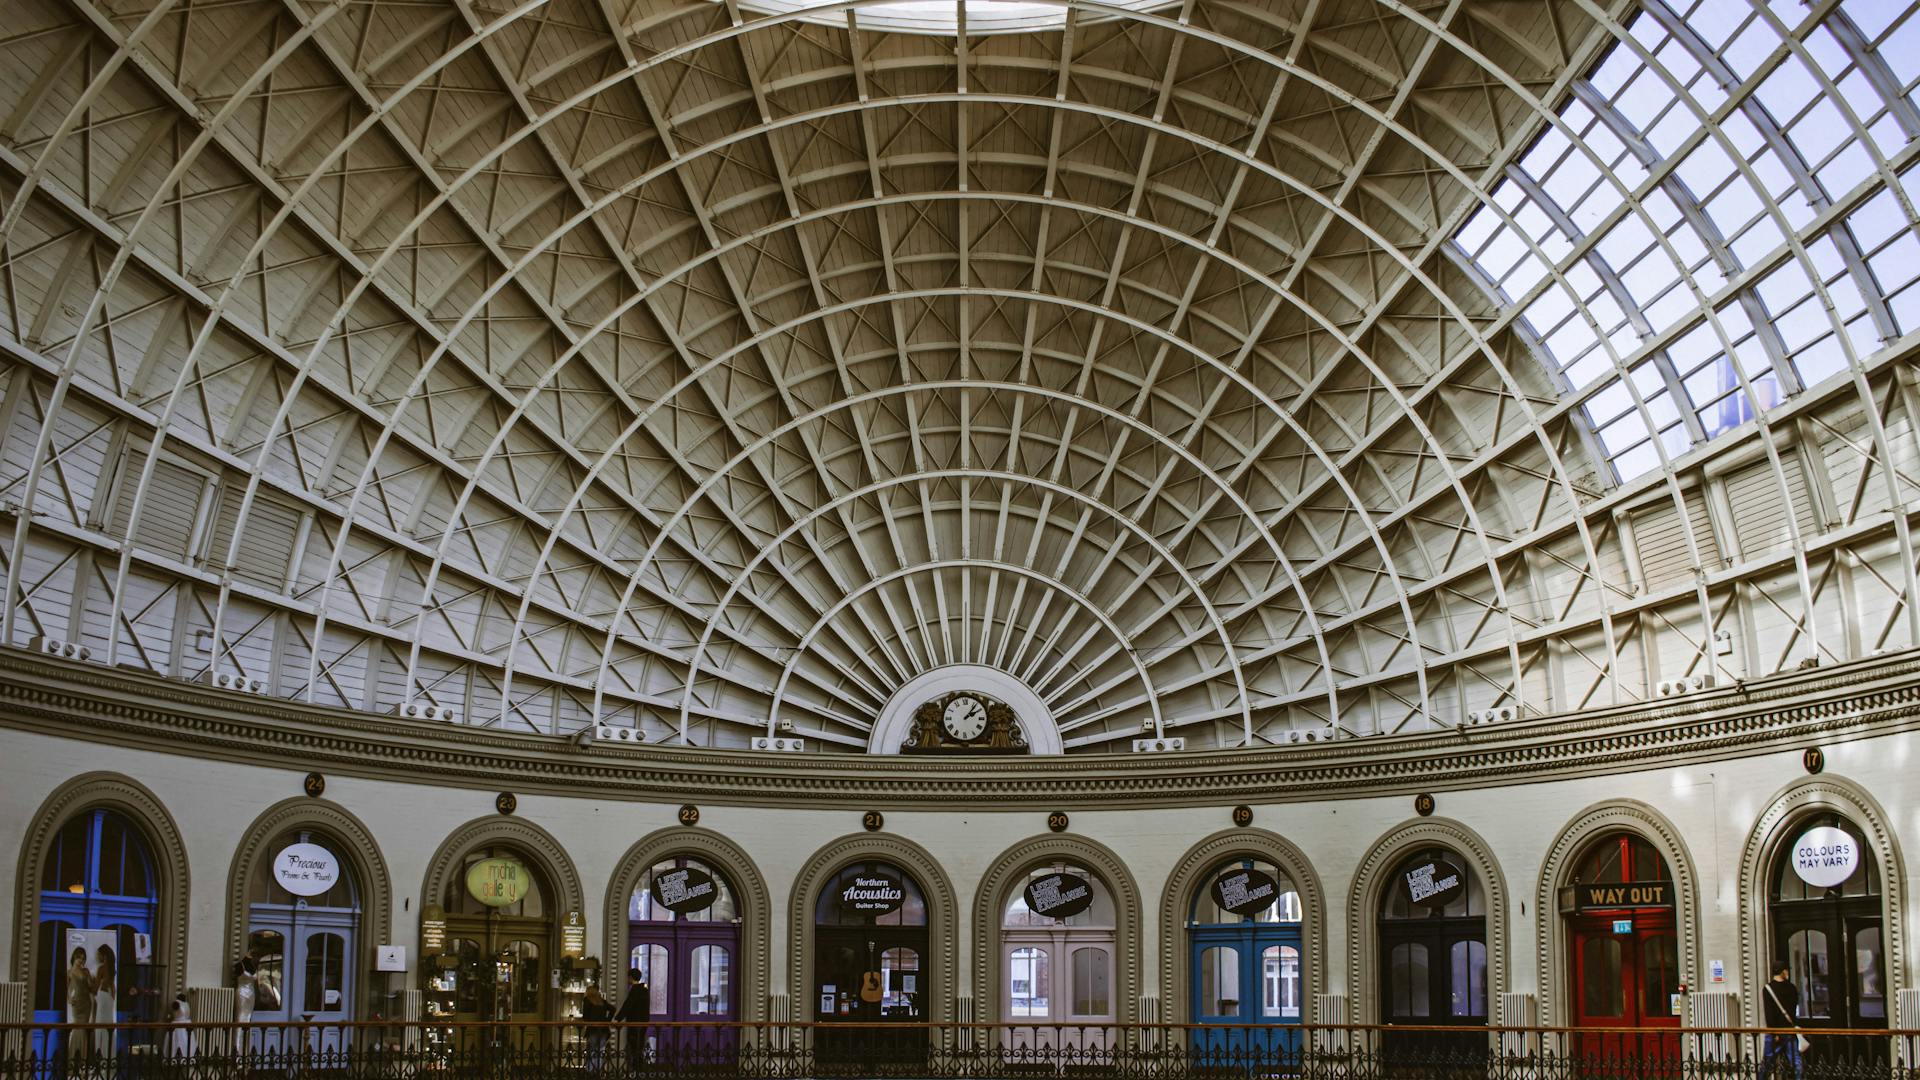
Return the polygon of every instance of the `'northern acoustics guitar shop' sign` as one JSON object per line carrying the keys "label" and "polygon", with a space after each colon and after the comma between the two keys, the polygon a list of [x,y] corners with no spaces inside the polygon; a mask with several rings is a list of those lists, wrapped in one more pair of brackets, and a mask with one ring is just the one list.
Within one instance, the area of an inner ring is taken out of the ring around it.
{"label": "'northern acoustics guitar shop' sign", "polygon": [[840,903],[842,910],[875,917],[897,911],[905,902],[904,883],[888,874],[870,873],[856,876],[842,888]]}
{"label": "'northern acoustics guitar shop' sign", "polygon": [[1024,899],[1030,911],[1037,915],[1055,919],[1065,919],[1086,911],[1093,903],[1093,888],[1087,880],[1076,875],[1065,873],[1053,873],[1032,880],[1024,889]]}

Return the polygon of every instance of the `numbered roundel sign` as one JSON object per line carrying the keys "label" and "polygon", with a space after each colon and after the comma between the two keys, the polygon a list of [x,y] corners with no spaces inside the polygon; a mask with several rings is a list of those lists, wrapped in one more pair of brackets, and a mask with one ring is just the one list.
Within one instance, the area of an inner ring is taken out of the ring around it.
{"label": "numbered roundel sign", "polygon": [[1064,811],[1054,811],[1049,814],[1047,824],[1050,831],[1057,832],[1065,831],[1069,827],[1070,821],[1069,817]]}
{"label": "numbered roundel sign", "polygon": [[700,819],[700,811],[697,806],[687,804],[679,808],[677,815],[679,823],[684,826],[691,827],[697,825]]}
{"label": "numbered roundel sign", "polygon": [[882,813],[876,810],[869,810],[862,815],[862,826],[867,831],[878,831],[884,827],[884,817]]}

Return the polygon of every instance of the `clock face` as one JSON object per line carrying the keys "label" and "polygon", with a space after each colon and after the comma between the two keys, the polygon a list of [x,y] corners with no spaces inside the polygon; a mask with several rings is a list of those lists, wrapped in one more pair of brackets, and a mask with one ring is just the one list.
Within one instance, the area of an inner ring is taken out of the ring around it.
{"label": "clock face", "polygon": [[978,737],[985,729],[987,717],[985,705],[977,698],[964,695],[955,698],[946,706],[942,718],[943,726],[948,735],[959,741],[970,741]]}

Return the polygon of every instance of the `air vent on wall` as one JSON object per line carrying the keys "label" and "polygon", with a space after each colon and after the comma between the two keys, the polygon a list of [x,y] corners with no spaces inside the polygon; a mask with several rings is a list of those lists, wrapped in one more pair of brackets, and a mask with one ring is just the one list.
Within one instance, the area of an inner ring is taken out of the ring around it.
{"label": "air vent on wall", "polygon": [[1670,697],[1707,690],[1714,688],[1714,678],[1710,675],[1695,675],[1676,679],[1662,680],[1656,685],[1656,697]]}
{"label": "air vent on wall", "polygon": [[802,752],[805,748],[805,740],[800,738],[757,736],[752,739],[752,746],[753,750],[781,752]]}
{"label": "air vent on wall", "polygon": [[1132,745],[1133,751],[1137,753],[1172,752],[1184,750],[1185,744],[1184,737],[1171,737],[1134,739]]}
{"label": "air vent on wall", "polygon": [[456,722],[459,714],[452,708],[424,702],[409,702],[395,707],[396,715],[406,718],[450,722]]}
{"label": "air vent on wall", "polygon": [[239,675],[208,671],[201,676],[201,681],[218,689],[244,693],[259,694],[265,692],[266,686],[265,680]]}
{"label": "air vent on wall", "polygon": [[89,647],[69,641],[45,636],[35,636],[29,642],[29,647],[32,651],[48,656],[68,659],[89,660],[93,653]]}

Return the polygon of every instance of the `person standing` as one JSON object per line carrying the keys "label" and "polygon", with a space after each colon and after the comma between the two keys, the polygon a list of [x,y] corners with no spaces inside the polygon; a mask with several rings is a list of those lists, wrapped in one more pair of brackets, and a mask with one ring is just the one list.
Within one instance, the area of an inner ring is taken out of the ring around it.
{"label": "person standing", "polygon": [[1790,1031],[1772,1032],[1765,1036],[1765,1050],[1756,1075],[1756,1080],[1766,1080],[1775,1073],[1773,1067],[1776,1060],[1783,1057],[1791,1064],[1794,1080],[1802,1080],[1804,1073],[1801,1042],[1797,1014],[1801,999],[1800,991],[1790,978],[1790,965],[1780,959],[1773,964],[1771,977],[1762,987],[1764,1026],[1771,1029],[1795,1029]]}
{"label": "person standing", "polygon": [[608,1023],[615,1015],[614,1008],[601,992],[597,981],[588,985],[585,994],[585,999],[581,1007],[581,1016],[585,1023],[584,1032],[586,1044],[586,1066],[590,1075],[599,1076],[603,1071],[604,1056],[610,1033]]}
{"label": "person standing", "polygon": [[627,975],[628,984],[625,996],[614,1019],[624,1025],[624,1043],[627,1069],[635,1070],[645,1063],[646,1032],[644,1026],[650,1018],[648,987],[639,968],[630,968]]}
{"label": "person standing", "polygon": [[185,994],[176,994],[169,1007],[166,1020],[170,1028],[166,1049],[167,1056],[171,1058],[185,1058],[193,1056],[193,1034],[191,1028],[192,1018],[189,1003]]}

